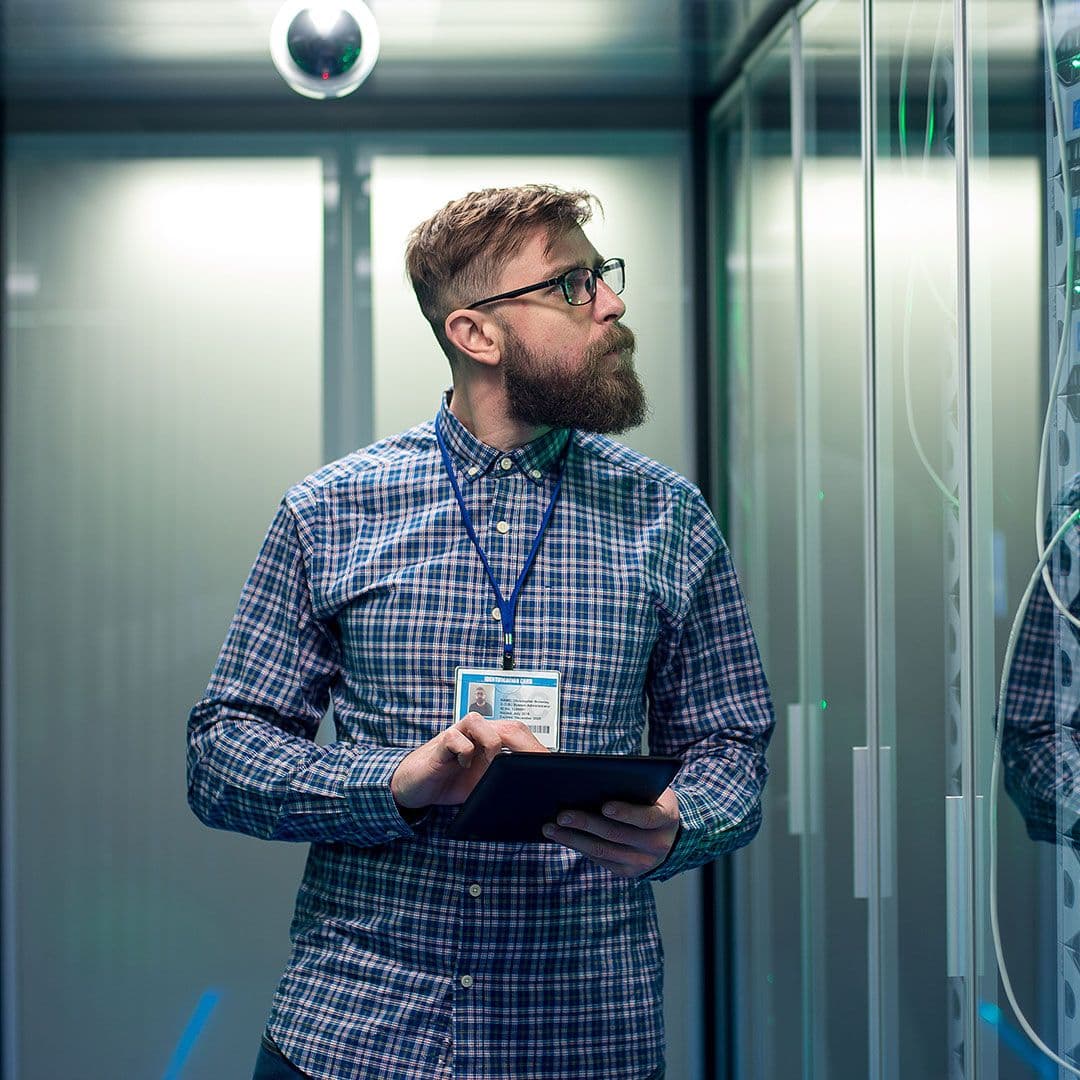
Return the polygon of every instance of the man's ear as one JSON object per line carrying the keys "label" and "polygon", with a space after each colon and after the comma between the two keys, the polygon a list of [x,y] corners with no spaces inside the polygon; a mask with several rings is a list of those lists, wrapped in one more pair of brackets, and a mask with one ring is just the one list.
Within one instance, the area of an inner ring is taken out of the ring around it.
{"label": "man's ear", "polygon": [[460,353],[479,363],[494,366],[501,360],[502,333],[497,324],[483,313],[474,309],[456,309],[446,317],[444,328],[447,338]]}

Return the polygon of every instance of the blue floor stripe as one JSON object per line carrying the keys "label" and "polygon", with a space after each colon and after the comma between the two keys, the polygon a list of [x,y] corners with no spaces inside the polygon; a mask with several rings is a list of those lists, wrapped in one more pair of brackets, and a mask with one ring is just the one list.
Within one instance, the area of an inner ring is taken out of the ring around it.
{"label": "blue floor stripe", "polygon": [[181,1036],[176,1048],[163,1076],[163,1080],[179,1080],[184,1066],[195,1044],[206,1026],[211,1014],[222,996],[220,990],[208,989],[201,995],[193,1014]]}
{"label": "blue floor stripe", "polygon": [[1006,1021],[1001,1009],[994,1003],[982,1001],[979,1006],[979,1015],[982,1020],[995,1029],[1002,1044],[1006,1046],[1019,1058],[1031,1067],[1039,1077],[1056,1078],[1058,1074],[1056,1066],[1029,1041],[1027,1036]]}

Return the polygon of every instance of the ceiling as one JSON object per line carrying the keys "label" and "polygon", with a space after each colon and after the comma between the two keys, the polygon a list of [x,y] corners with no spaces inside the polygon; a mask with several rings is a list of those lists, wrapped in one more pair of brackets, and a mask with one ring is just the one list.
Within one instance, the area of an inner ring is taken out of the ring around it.
{"label": "ceiling", "polygon": [[[380,27],[382,46],[374,73],[352,97],[367,104],[448,100],[497,101],[543,97],[568,102],[587,98],[687,98],[717,58],[709,54],[704,27],[719,29],[739,19],[744,0],[429,0],[367,0]],[[281,0],[4,0],[4,80],[8,107],[46,103],[80,109],[89,102],[197,104],[212,101],[291,105],[295,98],[272,66],[268,48],[269,30]]]}

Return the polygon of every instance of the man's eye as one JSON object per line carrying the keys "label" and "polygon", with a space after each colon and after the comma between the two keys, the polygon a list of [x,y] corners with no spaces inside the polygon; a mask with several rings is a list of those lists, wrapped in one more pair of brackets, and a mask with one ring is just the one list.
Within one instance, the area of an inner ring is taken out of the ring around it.
{"label": "man's eye", "polygon": [[571,299],[571,303],[582,303],[587,302],[591,295],[590,288],[592,274],[587,268],[579,268],[570,272],[566,277],[567,289]]}

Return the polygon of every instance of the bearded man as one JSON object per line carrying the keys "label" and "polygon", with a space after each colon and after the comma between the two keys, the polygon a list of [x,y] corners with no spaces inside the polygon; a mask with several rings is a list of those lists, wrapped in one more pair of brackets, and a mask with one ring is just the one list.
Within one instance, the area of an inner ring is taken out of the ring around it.
{"label": "bearded man", "polygon": [[[189,720],[188,801],[206,825],[312,844],[292,926],[293,954],[275,995],[255,1077],[642,1080],[663,1076],[662,957],[651,885],[746,844],[758,827],[773,713],[765,678],[726,546],[697,488],[672,471],[608,438],[642,422],[646,401],[633,367],[634,335],[623,323],[624,261],[600,256],[584,234],[594,200],[590,194],[530,185],[476,192],[452,202],[412,232],[405,260],[419,303],[451,365],[452,383],[434,419],[330,464],[287,491],[247,583],[213,676]],[[681,758],[679,774],[653,805],[607,803],[600,814],[567,808],[536,843],[459,841],[447,834],[455,813],[502,750],[636,754],[647,728],[650,752]],[[557,688],[552,726],[460,715],[461,671],[489,672],[539,671]],[[313,736],[332,700],[337,741],[317,746]]]}

